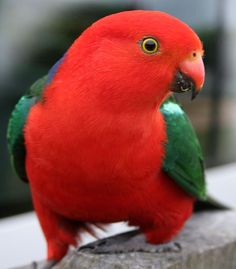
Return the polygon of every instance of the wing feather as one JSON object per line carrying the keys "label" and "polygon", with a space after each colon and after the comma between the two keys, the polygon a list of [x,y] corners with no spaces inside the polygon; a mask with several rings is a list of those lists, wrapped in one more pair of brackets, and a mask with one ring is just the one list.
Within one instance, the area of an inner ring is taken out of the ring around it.
{"label": "wing feather", "polygon": [[167,134],[167,142],[165,146],[166,154],[163,165],[163,170],[186,191],[190,194],[200,199],[206,199],[206,187],[203,160],[203,156],[201,148],[195,132],[189,119],[179,104],[178,105],[172,96],[164,102],[161,108],[161,111],[165,119]]}
{"label": "wing feather", "polygon": [[29,112],[31,108],[41,97],[42,92],[48,76],[46,76],[36,81],[34,84],[33,84],[28,92],[22,97],[20,99],[16,105],[12,113],[8,124],[7,135],[8,147],[11,159],[12,166],[13,166],[18,176],[24,181],[28,181],[26,172],[25,167],[25,159],[26,153],[24,135],[24,128]]}

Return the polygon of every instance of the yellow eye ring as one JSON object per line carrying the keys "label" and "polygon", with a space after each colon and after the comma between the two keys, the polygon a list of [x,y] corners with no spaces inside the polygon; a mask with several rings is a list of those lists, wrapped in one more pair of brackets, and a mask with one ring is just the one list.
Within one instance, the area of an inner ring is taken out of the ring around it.
{"label": "yellow eye ring", "polygon": [[157,40],[151,37],[147,37],[149,38],[144,38],[141,43],[141,47],[144,52],[148,54],[152,54],[156,53],[159,49],[159,44]]}

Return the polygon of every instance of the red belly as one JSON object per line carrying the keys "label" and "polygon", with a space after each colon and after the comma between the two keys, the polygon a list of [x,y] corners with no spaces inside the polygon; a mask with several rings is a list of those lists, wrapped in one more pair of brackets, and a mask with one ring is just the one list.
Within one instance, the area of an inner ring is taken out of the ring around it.
{"label": "red belly", "polygon": [[[27,150],[26,167],[33,195],[38,197],[40,202],[55,212],[68,218],[88,222],[112,222],[124,220],[128,220],[133,223],[157,220],[159,216],[167,222],[172,222],[179,214],[180,222],[187,218],[191,212],[193,200],[179,187],[161,172],[162,162],[164,154],[165,126],[161,116],[156,123],[144,132],[125,133],[122,128],[116,128],[116,133],[109,130],[101,134],[86,131],[85,127],[81,130],[76,130],[75,120],[70,124],[61,117],[54,118],[58,115],[48,113],[44,118],[40,106],[32,109],[25,132]],[[77,126],[82,126],[82,122]]]}

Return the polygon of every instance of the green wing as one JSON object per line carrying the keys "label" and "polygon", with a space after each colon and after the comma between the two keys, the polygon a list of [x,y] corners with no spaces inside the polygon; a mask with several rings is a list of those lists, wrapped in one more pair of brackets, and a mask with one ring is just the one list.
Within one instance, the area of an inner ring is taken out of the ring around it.
{"label": "green wing", "polygon": [[30,108],[41,98],[42,91],[47,80],[47,76],[46,76],[36,81],[34,84],[33,84],[28,92],[19,100],[14,109],[12,113],[11,117],[9,121],[7,133],[8,148],[10,153],[11,159],[12,164],[18,176],[24,181],[28,181],[25,168],[25,160],[26,152],[24,138],[24,128]]}
{"label": "green wing", "polygon": [[164,102],[161,108],[161,113],[163,114],[166,124],[168,140],[166,144],[166,155],[164,160],[163,169],[168,175],[190,194],[200,199],[206,199],[206,186],[204,174],[203,157],[200,145],[194,130],[187,116],[180,106],[180,105],[176,103],[173,97]]}

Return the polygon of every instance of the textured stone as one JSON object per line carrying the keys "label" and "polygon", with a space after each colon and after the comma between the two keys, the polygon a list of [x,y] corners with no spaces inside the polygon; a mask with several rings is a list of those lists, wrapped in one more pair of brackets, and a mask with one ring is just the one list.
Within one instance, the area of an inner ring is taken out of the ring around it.
{"label": "textured stone", "polygon": [[[93,252],[99,252],[99,248],[104,248],[104,243],[113,253],[117,246],[122,245],[122,241],[132,240],[132,236],[126,233],[100,241],[98,241],[79,251],[71,250],[68,254],[60,263],[53,267],[53,269],[145,269],[223,269],[236,269],[236,211],[214,211],[199,213],[195,214],[187,224],[179,236],[172,241],[178,247],[176,251],[167,249],[160,253],[148,252],[138,251],[140,252],[128,252],[123,248],[124,253],[114,253],[99,254]],[[30,266],[20,267],[19,269],[31,269],[39,268]],[[144,248],[146,243],[143,242]]]}

